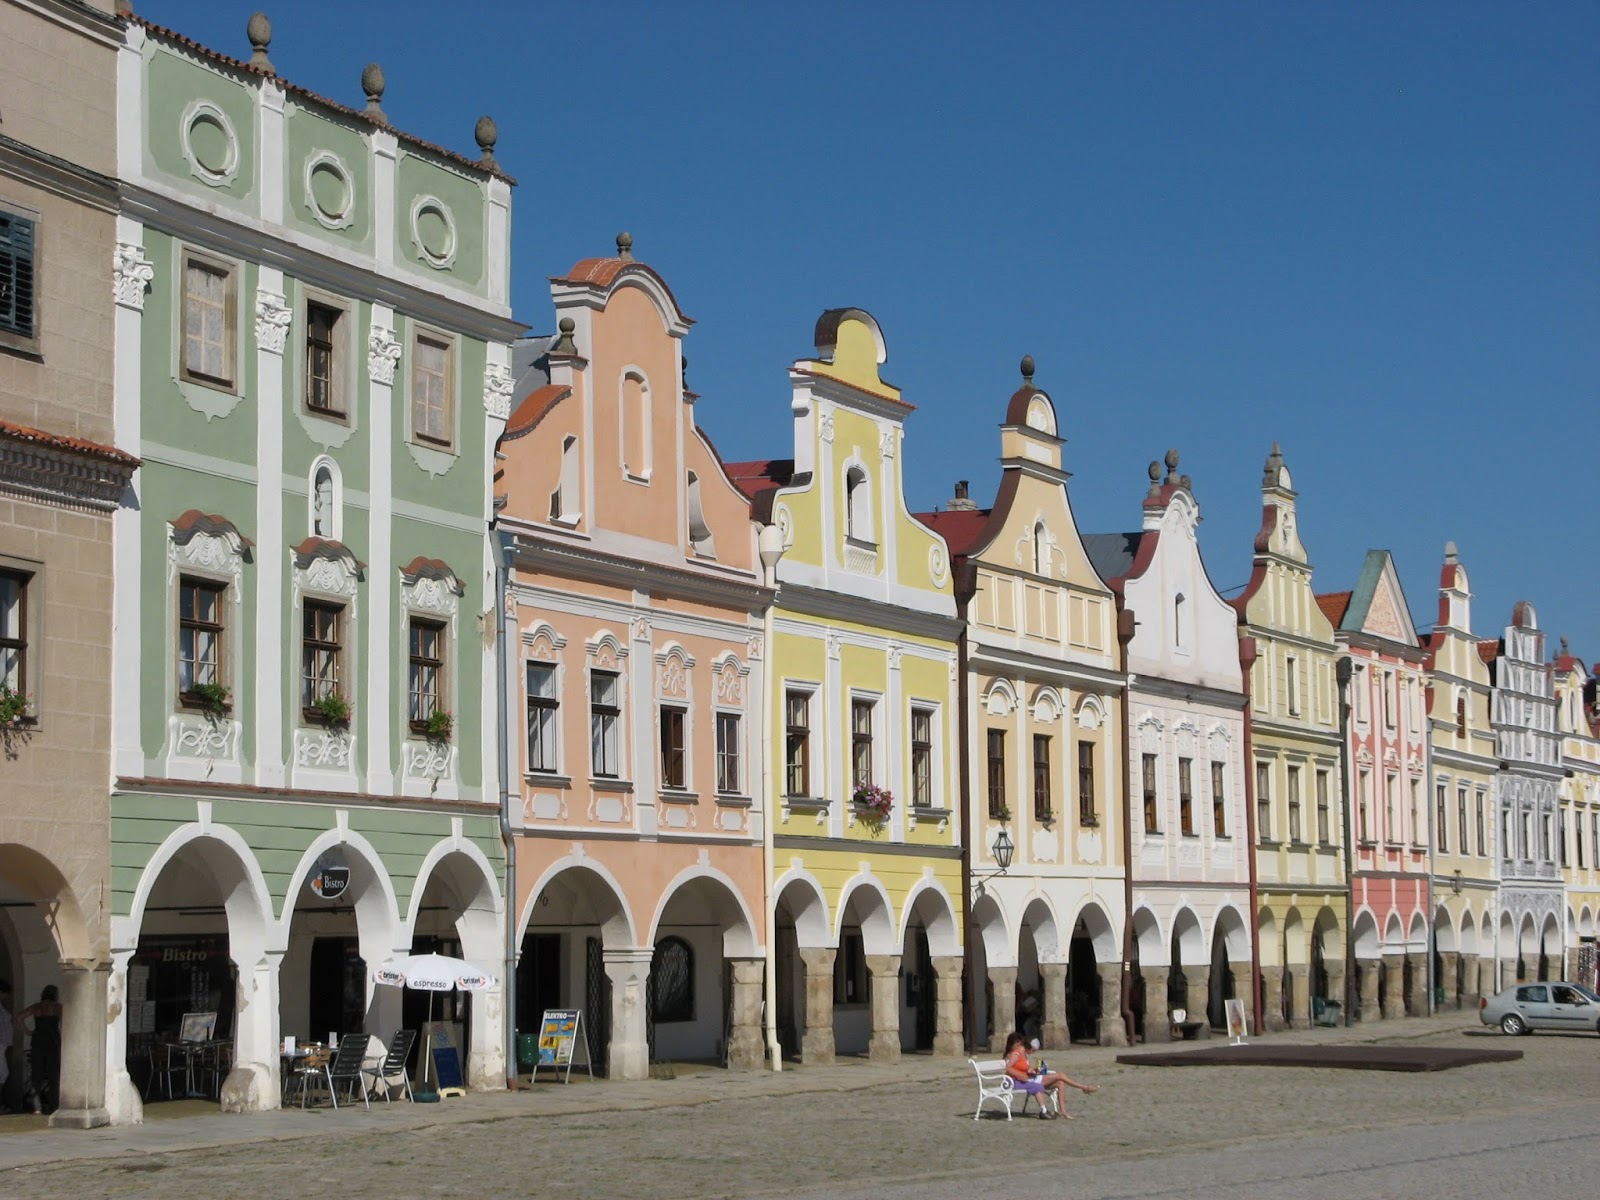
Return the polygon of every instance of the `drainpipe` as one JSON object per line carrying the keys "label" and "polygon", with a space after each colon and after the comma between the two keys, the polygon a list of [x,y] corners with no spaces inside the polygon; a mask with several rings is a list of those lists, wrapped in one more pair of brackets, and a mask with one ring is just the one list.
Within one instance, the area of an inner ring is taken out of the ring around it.
{"label": "drainpipe", "polygon": [[1243,678],[1245,701],[1243,712],[1243,765],[1247,831],[1251,946],[1252,1025],[1255,1037],[1262,1035],[1264,998],[1262,990],[1259,926],[1259,873],[1257,857],[1256,798],[1254,794],[1253,725],[1253,700],[1251,692],[1251,672],[1259,650],[1252,636],[1240,636],[1239,641],[1239,657]]}
{"label": "drainpipe", "polygon": [[497,539],[495,595],[500,627],[496,640],[497,730],[500,764],[500,828],[505,850],[505,956],[503,990],[505,1007],[506,1077],[508,1090],[516,1091],[520,1083],[516,1057],[516,986],[518,907],[517,902],[516,839],[510,820],[512,750],[509,741],[509,645],[515,633],[515,620],[508,594],[510,549],[509,540],[502,533]]}
{"label": "drainpipe", "polygon": [[969,1049],[982,1049],[981,1032],[977,1027],[978,982],[974,968],[976,961],[976,932],[973,920],[973,868],[971,850],[971,832],[973,824],[970,811],[971,730],[968,710],[969,684],[969,663],[968,616],[970,597],[969,581],[975,584],[975,573],[963,562],[957,570],[955,589],[959,627],[957,646],[958,765],[959,833],[961,852],[963,935],[965,950],[963,1005],[966,1045]]}
{"label": "drainpipe", "polygon": [[1343,1010],[1344,1025],[1348,1027],[1353,1024],[1353,1002],[1356,995],[1355,960],[1353,937],[1353,863],[1354,853],[1351,809],[1356,800],[1350,790],[1349,755],[1349,686],[1353,673],[1353,666],[1347,654],[1336,661],[1336,681],[1339,703],[1341,802],[1342,837],[1344,842],[1346,919],[1345,936],[1345,990]]}
{"label": "drainpipe", "polygon": [[[1122,850],[1124,862],[1124,926],[1119,994],[1121,1012],[1129,1046],[1136,1045],[1136,1020],[1132,1005],[1132,967],[1134,954],[1133,905],[1133,860],[1131,852],[1131,774],[1130,695],[1133,676],[1129,672],[1123,682],[1120,707],[1121,781],[1122,803],[1120,807]],[[1122,607],[1118,596],[1117,638],[1121,651],[1122,666],[1126,671],[1128,650],[1137,625],[1133,610]]]}
{"label": "drainpipe", "polygon": [[773,645],[778,563],[784,552],[781,533],[776,525],[764,525],[758,533],[758,552],[763,568],[765,586],[775,590],[762,613],[764,661],[761,694],[761,727],[765,745],[762,758],[763,848],[763,891],[766,924],[764,976],[764,1031],[771,1070],[782,1072],[782,1053],[776,1025],[777,994],[776,943],[776,896],[774,890],[776,805],[774,801],[773,753],[777,740],[773,735],[773,680],[770,676],[775,651]]}
{"label": "drainpipe", "polygon": [[1426,1012],[1431,1016],[1436,1012],[1435,947],[1436,932],[1432,897],[1434,873],[1437,868],[1435,850],[1438,832],[1433,771],[1433,750],[1431,734],[1432,684],[1425,689],[1425,712],[1423,727],[1425,774],[1423,784],[1423,802],[1428,814],[1428,866],[1424,899],[1427,936],[1424,949],[1427,972]]}

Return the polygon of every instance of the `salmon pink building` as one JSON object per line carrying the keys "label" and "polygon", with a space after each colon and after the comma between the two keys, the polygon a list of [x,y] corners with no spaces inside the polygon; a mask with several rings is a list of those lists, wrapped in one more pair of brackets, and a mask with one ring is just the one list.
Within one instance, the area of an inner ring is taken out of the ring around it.
{"label": "salmon pink building", "polygon": [[1371,550],[1353,591],[1318,595],[1318,605],[1334,627],[1336,641],[1352,663],[1345,695],[1349,795],[1354,840],[1352,936],[1360,1020],[1427,1014],[1428,1002],[1430,828],[1426,794],[1427,762],[1424,649],[1420,643],[1389,552]]}
{"label": "salmon pink building", "polygon": [[652,1058],[713,1060],[754,1067],[761,1063],[760,1014],[765,942],[762,808],[753,801],[762,776],[762,615],[772,595],[762,584],[749,508],[694,420],[695,394],[684,387],[681,342],[690,325],[661,276],[631,256],[631,238],[621,235],[616,257],[583,260],[551,283],[559,330],[500,440],[496,504],[510,564],[507,606],[512,793],[509,818],[514,830],[518,1030],[531,1032],[546,1008],[582,1009],[590,1057],[614,1078],[644,1078]]}

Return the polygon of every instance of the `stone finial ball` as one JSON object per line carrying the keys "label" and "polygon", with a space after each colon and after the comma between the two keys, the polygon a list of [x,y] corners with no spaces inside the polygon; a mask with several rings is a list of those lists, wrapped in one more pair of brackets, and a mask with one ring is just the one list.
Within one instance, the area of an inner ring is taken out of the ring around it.
{"label": "stone finial ball", "polygon": [[479,118],[475,125],[474,134],[476,142],[480,149],[486,153],[492,152],[498,138],[498,133],[496,124],[492,117],[485,115]]}
{"label": "stone finial ball", "polygon": [[264,12],[257,11],[249,17],[247,24],[247,35],[252,47],[258,50],[265,50],[270,44],[272,37],[272,27],[269,19]]}
{"label": "stone finial ball", "polygon": [[570,335],[575,331],[576,325],[575,320],[569,316],[563,316],[558,323],[558,328],[561,334],[566,335]]}
{"label": "stone finial ball", "polygon": [[1020,367],[1021,373],[1026,380],[1031,381],[1035,373],[1035,363],[1032,355],[1024,355],[1021,360]]}
{"label": "stone finial ball", "polygon": [[361,87],[369,100],[381,100],[386,85],[383,70],[377,62],[366,64],[361,74]]}
{"label": "stone finial ball", "polygon": [[625,231],[618,234],[615,240],[616,246],[620,256],[625,257],[630,256],[633,245],[633,239],[631,233]]}
{"label": "stone finial ball", "polygon": [[1158,482],[1161,476],[1161,467],[1159,462],[1151,461],[1148,467],[1148,476],[1152,483]]}
{"label": "stone finial ball", "polygon": [[1179,453],[1174,447],[1166,452],[1164,461],[1169,471],[1175,470],[1179,462]]}

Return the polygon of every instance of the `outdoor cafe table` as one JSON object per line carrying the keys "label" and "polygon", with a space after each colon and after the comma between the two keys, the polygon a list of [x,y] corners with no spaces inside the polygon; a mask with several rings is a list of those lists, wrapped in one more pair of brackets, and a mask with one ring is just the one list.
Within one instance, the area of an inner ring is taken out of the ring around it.
{"label": "outdoor cafe table", "polygon": [[212,1039],[204,1041],[166,1041],[162,1043],[167,1059],[169,1079],[172,1065],[178,1059],[182,1058],[185,1084],[184,1093],[187,1098],[216,1098],[212,1091],[197,1090],[195,1083],[195,1069],[197,1064],[203,1067],[208,1057],[214,1058],[217,1069],[213,1076],[220,1080],[222,1055],[232,1049],[232,1039]]}

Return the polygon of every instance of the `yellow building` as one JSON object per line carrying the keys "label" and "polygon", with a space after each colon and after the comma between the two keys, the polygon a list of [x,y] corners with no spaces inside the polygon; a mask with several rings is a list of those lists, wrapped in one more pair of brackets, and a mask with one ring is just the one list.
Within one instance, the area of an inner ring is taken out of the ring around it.
{"label": "yellow building", "polygon": [[1481,996],[1496,992],[1495,924],[1499,884],[1493,847],[1497,758],[1491,715],[1491,679],[1488,665],[1495,643],[1482,641],[1471,632],[1471,586],[1453,543],[1448,543],[1441,572],[1437,625],[1426,641],[1428,670],[1431,674],[1429,724],[1432,769],[1435,990],[1445,1008],[1473,1007]]}
{"label": "yellow building", "polygon": [[1566,965],[1564,977],[1594,989],[1597,984],[1597,923],[1600,919],[1600,709],[1596,705],[1595,685],[1581,661],[1570,655],[1564,639],[1554,666],[1558,727],[1566,775],[1560,786],[1562,856],[1567,908],[1565,924]]}
{"label": "yellow building", "polygon": [[1317,1015],[1329,1020],[1344,1002],[1346,937],[1348,917],[1340,772],[1340,733],[1335,672],[1337,648],[1331,623],[1318,606],[1312,587],[1312,569],[1298,530],[1295,490],[1276,442],[1266,462],[1262,486],[1263,520],[1254,544],[1253,575],[1237,604],[1257,651],[1249,676],[1259,909],[1256,915],[1261,970],[1262,1020],[1266,1029],[1306,1028]]}
{"label": "yellow building", "polygon": [[[1056,411],[1048,395],[1032,385],[1032,358],[1023,359],[1023,386],[1010,398],[1001,427],[1002,477],[993,507],[979,510],[961,485],[946,510],[921,517],[947,539],[955,567],[958,608],[968,624],[961,667],[965,680],[967,816],[972,867],[982,880],[970,912],[972,1039],[998,1050],[1013,1027],[1040,1037],[1046,1049],[1064,1046],[1071,1040],[1126,1044],[1121,992],[1124,934],[1125,818],[1120,771],[1123,684],[1114,597],[1089,560],[1069,502]],[[1015,851],[1008,870],[1000,875],[994,849],[1003,832]]]}
{"label": "yellow building", "polygon": [[878,322],[858,308],[825,311],[815,327],[816,356],[791,366],[794,459],[730,464],[729,473],[751,497],[769,558],[782,548],[776,568],[777,598],[770,620],[771,736],[774,768],[765,801],[772,818],[776,1023],[783,1052],[810,1064],[831,1061],[836,1052],[893,1061],[904,1050],[960,1051],[961,906],[962,870],[958,807],[957,619],[946,543],[907,511],[902,490],[904,419],[913,409],[878,373],[887,355]]}

